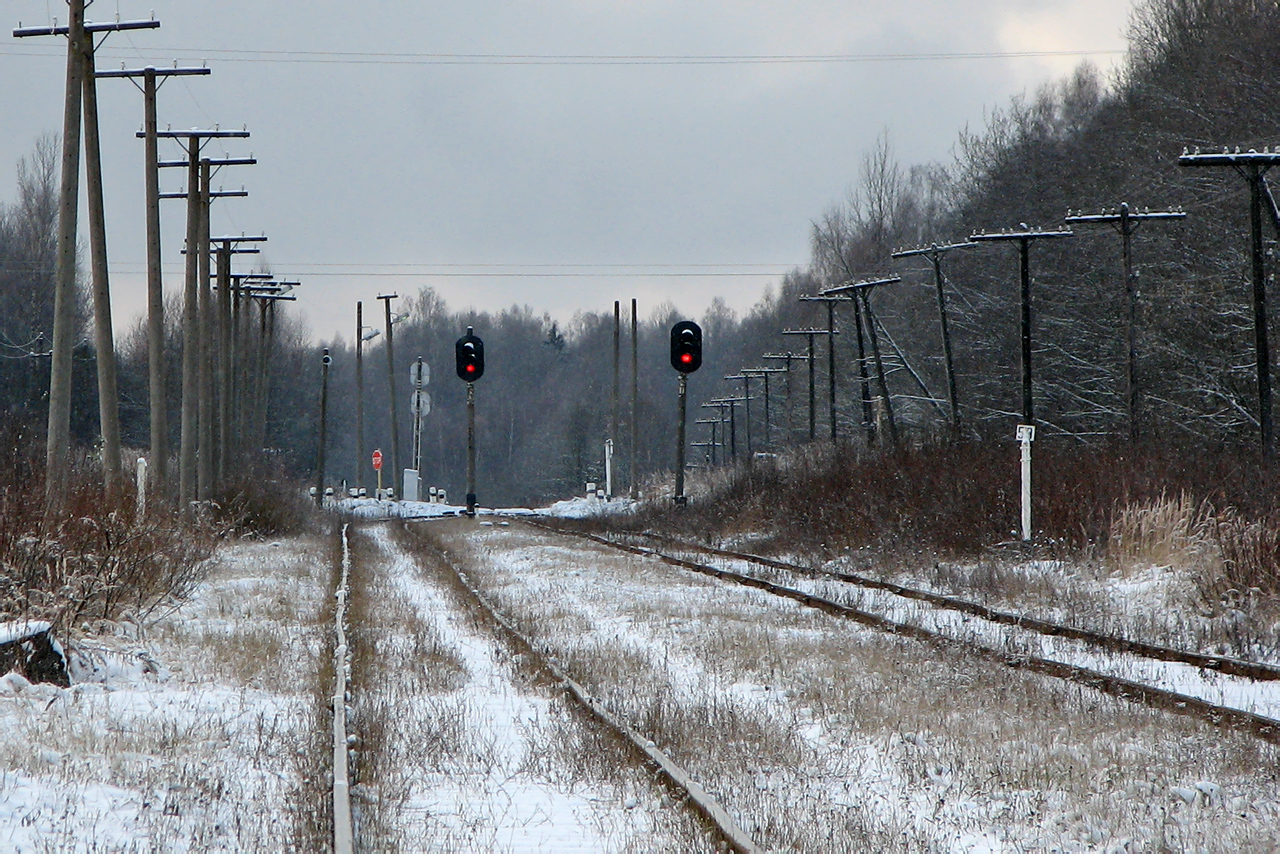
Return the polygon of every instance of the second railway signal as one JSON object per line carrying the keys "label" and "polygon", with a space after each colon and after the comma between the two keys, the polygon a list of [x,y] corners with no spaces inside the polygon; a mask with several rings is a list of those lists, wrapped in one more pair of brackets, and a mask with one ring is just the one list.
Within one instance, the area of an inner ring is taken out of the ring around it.
{"label": "second railway signal", "polygon": [[693,321],[680,321],[672,327],[670,336],[671,346],[670,359],[672,366],[678,373],[679,392],[676,482],[674,501],[682,506],[687,500],[684,493],[685,435],[687,403],[687,384],[688,374],[697,370],[702,364],[702,335],[700,327]]}
{"label": "second railway signal", "polygon": [[474,335],[472,327],[467,327],[467,332],[455,343],[456,372],[459,377],[467,382],[468,428],[467,487],[466,502],[468,515],[474,517],[477,505],[475,478],[475,383],[484,373],[484,343],[479,337]]}

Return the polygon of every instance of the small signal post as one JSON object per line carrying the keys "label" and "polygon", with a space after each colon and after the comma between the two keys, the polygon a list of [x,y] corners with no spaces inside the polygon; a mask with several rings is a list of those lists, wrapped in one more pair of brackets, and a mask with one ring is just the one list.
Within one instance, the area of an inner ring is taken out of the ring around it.
{"label": "small signal post", "polygon": [[690,321],[681,321],[672,327],[670,338],[670,363],[678,373],[679,390],[676,481],[674,500],[679,505],[684,505],[688,502],[684,492],[685,442],[687,402],[687,376],[698,369],[702,362],[702,332],[697,323]]}
{"label": "small signal post", "polygon": [[475,474],[475,382],[484,374],[484,345],[482,339],[475,335],[472,327],[467,327],[467,333],[456,341],[455,348],[456,373],[458,377],[467,382],[468,438],[466,513],[470,516],[475,517],[477,504]]}

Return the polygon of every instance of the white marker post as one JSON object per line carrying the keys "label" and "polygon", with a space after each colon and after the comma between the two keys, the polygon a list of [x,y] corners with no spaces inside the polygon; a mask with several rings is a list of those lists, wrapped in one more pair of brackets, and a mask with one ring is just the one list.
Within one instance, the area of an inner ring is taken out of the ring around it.
{"label": "white marker post", "polygon": [[612,498],[614,493],[613,482],[613,464],[614,446],[612,438],[605,440],[605,467],[606,479],[605,494],[607,498]]}
{"label": "white marker post", "polygon": [[1032,471],[1031,460],[1032,462],[1031,448],[1035,435],[1035,427],[1030,425],[1017,425],[1016,437],[1021,445],[1021,512],[1022,540],[1029,543],[1032,538],[1031,485]]}
{"label": "white marker post", "polygon": [[148,465],[145,457],[139,457],[137,463],[137,469],[136,478],[137,486],[136,519],[139,524],[146,517],[146,497],[147,471]]}

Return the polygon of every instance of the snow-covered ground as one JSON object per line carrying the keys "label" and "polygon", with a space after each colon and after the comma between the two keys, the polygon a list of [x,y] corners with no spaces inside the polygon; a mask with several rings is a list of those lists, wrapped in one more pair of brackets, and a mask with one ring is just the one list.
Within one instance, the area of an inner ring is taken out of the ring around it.
{"label": "snow-covered ground", "polygon": [[431,526],[454,551],[472,553],[475,575],[492,598],[578,679],[677,758],[767,847],[816,851],[917,850],[972,851],[1270,851],[1280,844],[1280,806],[1270,773],[1278,751],[1247,736],[1230,733],[1039,676],[1017,672],[880,634],[764,594],[630,556],[524,529],[459,522]]}
{"label": "snow-covered ground", "polygon": [[[438,564],[418,561],[380,526],[357,531],[354,579],[378,605],[367,612],[363,643],[379,644],[379,660],[363,660],[377,674],[355,672],[353,729],[383,733],[378,743],[363,742],[362,751],[380,753],[358,769],[361,782],[353,793],[357,806],[357,835],[374,851],[395,845],[412,850],[589,852],[708,849],[680,810],[664,803],[664,790],[626,762],[627,753],[616,746],[594,744],[563,697],[529,682],[497,634],[471,617]],[[435,671],[417,680],[397,663],[386,667],[387,656]],[[416,646],[419,651],[429,646],[429,656],[405,654]],[[609,773],[591,771],[603,761]]]}
{"label": "snow-covered ground", "polygon": [[0,852],[189,851],[264,851],[311,848],[316,825],[327,832],[318,810],[316,781],[324,771],[315,761],[318,720],[314,694],[324,627],[319,620],[328,572],[324,545],[315,539],[270,543],[242,543],[223,548],[194,599],[144,628],[128,624],[105,627],[70,644],[72,686],[31,685],[13,675],[0,683]]}

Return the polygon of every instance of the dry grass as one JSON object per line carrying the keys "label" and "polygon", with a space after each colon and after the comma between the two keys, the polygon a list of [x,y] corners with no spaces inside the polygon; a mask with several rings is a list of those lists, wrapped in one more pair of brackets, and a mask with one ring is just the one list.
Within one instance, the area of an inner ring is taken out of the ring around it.
{"label": "dry grass", "polygon": [[1131,574],[1133,570],[1156,566],[1188,574],[1206,571],[1220,562],[1216,539],[1216,520],[1212,505],[1195,499],[1185,491],[1172,498],[1163,493],[1154,500],[1120,507],[1113,513],[1107,553],[1122,574]]}
{"label": "dry grass", "polygon": [[[647,728],[769,848],[806,851],[933,850],[961,828],[987,827],[1009,835],[1002,843],[1020,850],[1093,850],[1131,839],[1129,850],[1272,850],[1280,845],[1280,812],[1271,771],[1280,755],[1271,746],[1046,678],[1025,674],[863,630],[822,614],[769,600],[756,592],[729,588],[650,561],[582,546],[575,561],[565,562],[560,540],[526,531],[481,530],[461,522],[434,527],[454,556],[465,560],[489,597],[616,711]],[[1203,779],[1218,782],[1226,794],[1221,802],[1185,804],[1170,792]],[[543,558],[552,542],[559,555]]]}

